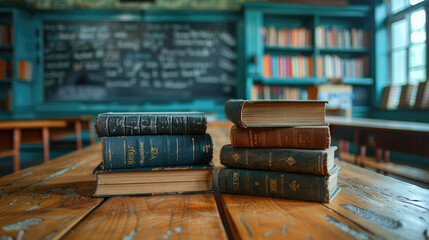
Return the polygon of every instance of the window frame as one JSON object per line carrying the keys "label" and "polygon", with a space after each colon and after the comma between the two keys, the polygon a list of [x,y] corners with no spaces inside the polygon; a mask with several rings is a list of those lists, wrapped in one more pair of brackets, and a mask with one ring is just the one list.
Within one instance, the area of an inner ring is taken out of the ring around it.
{"label": "window frame", "polygon": [[[425,25],[426,39],[424,44],[426,45],[426,63],[424,67],[426,68],[426,79],[429,79],[428,62],[429,57],[428,52],[428,47],[427,43],[428,39],[428,1],[425,0],[415,5],[410,5],[400,11],[393,14],[391,12],[391,6],[389,1],[388,8],[387,28],[388,40],[388,85],[393,85],[392,68],[392,56],[393,52],[392,45],[392,24],[398,21],[406,19],[407,23],[407,41],[406,46],[402,49],[405,49],[406,65],[406,79],[405,84],[410,84],[409,74],[410,72],[409,54],[411,45],[411,24],[410,17],[411,13],[415,11],[420,9],[424,9],[426,14],[426,21]],[[404,84],[400,84],[401,86]],[[415,46],[416,44],[412,45]]]}

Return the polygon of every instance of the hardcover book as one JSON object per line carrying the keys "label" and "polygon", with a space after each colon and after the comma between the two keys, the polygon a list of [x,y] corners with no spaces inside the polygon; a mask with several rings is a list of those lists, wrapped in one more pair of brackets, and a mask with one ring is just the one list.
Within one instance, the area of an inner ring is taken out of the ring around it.
{"label": "hardcover book", "polygon": [[334,152],[338,148],[334,146],[324,150],[300,149],[272,148],[237,148],[230,145],[226,145],[222,147],[220,155],[220,163],[228,167],[233,168],[251,169],[286,172],[306,173],[318,175],[332,175],[332,171],[334,164]]}
{"label": "hardcover book", "polygon": [[228,100],[225,105],[225,111],[227,118],[238,126],[245,128],[250,127],[278,127],[301,126],[309,126],[326,125],[325,116],[326,101],[315,101],[269,100]]}
{"label": "hardcover book", "polygon": [[266,128],[242,128],[234,125],[231,129],[230,136],[231,143],[233,147],[273,147],[292,148],[315,149],[325,149],[329,148],[331,140],[329,128],[328,126],[314,126],[292,127]]}
{"label": "hardcover book", "polygon": [[237,194],[281,198],[319,202],[330,202],[339,190],[337,183],[339,166],[335,166],[330,176],[322,176],[307,174],[288,173],[271,171],[264,171],[224,168],[217,171],[217,180],[219,192],[230,194]]}
{"label": "hardcover book", "polygon": [[213,168],[211,164],[188,166],[160,167],[123,170],[103,170],[103,164],[101,164],[94,170],[97,180],[97,184],[95,192],[93,196],[98,197],[105,197],[123,195],[144,195],[169,194],[207,192],[212,190],[213,174]]}
{"label": "hardcover book", "polygon": [[204,134],[206,130],[207,119],[205,114],[201,112],[136,112],[114,113],[103,113],[98,115],[95,122],[95,128],[99,137],[118,136],[150,135],[176,134],[179,135],[193,135]]}
{"label": "hardcover book", "polygon": [[101,138],[103,150],[102,159],[105,170],[112,169],[123,169],[149,167],[166,166],[189,165],[208,164],[212,159],[213,151],[211,138],[209,134],[203,135],[151,135],[135,136],[107,137]]}

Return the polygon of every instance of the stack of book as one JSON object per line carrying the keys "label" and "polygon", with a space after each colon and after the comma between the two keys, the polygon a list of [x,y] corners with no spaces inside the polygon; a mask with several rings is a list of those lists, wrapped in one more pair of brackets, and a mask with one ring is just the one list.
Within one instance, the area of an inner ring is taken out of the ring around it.
{"label": "stack of book", "polygon": [[95,126],[98,135],[102,141],[102,162],[94,171],[97,178],[97,186],[94,195],[102,197],[120,195],[145,195],[175,193],[205,192],[212,190],[212,167],[211,163],[213,152],[211,136],[206,133],[206,117],[204,113],[199,112],[179,113],[106,113],[98,115]]}
{"label": "stack of book", "polygon": [[369,46],[369,34],[362,29],[357,28],[345,29],[339,29],[334,26],[328,27],[323,26],[319,26],[315,28],[316,39],[316,43],[318,47],[325,48],[333,48],[337,47],[342,48],[361,48]]}
{"label": "stack of book", "polygon": [[339,167],[334,164],[334,153],[337,147],[330,147],[330,137],[329,128],[325,121],[325,101],[262,101],[228,100],[225,109],[228,119],[236,124],[230,130],[231,145],[226,145],[221,148],[220,161],[226,168],[219,169],[217,173],[217,185],[221,193],[238,194],[283,198],[321,202],[328,202],[338,193],[337,181]]}

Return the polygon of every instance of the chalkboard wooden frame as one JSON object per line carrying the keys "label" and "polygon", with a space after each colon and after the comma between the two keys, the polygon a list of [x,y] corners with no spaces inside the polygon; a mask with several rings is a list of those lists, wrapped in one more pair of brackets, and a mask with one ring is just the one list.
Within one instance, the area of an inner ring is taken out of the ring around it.
{"label": "chalkboard wooden frame", "polygon": [[[237,42],[242,43],[244,38],[243,33],[243,22],[241,17],[239,11],[216,11],[194,10],[147,10],[143,11],[135,10],[61,10],[57,11],[49,10],[41,10],[37,12],[38,21],[35,25],[39,32],[38,45],[39,43],[39,66],[37,70],[39,77],[35,99],[36,104],[36,112],[64,110],[66,106],[69,111],[83,112],[96,112],[115,109],[119,111],[126,110],[126,111],[135,110],[143,111],[150,110],[202,110],[218,112],[223,111],[223,104],[226,98],[212,98],[208,99],[200,98],[174,98],[166,100],[164,99],[120,99],[92,101],[47,102],[44,97],[43,52],[43,23],[46,21],[92,21],[99,22],[104,21],[127,22],[203,22],[222,22],[235,24]],[[237,80],[235,97],[240,98],[244,97],[244,89],[243,68],[244,60],[242,59],[244,48],[241,44],[237,44]]]}

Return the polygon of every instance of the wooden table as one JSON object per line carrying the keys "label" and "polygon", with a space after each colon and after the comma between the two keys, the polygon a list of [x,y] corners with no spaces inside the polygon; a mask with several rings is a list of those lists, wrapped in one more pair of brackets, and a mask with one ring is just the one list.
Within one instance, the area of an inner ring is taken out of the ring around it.
{"label": "wooden table", "polygon": [[[339,179],[340,193],[331,203],[327,204],[279,199],[223,194],[216,196],[209,194],[167,195],[132,197],[91,198],[95,185],[95,179],[91,172],[100,161],[101,145],[94,145],[41,165],[23,170],[4,177],[0,178],[0,238],[33,239],[227,239],[229,234],[234,239],[401,239],[429,239],[429,191],[343,162],[337,162],[341,167]],[[229,124],[209,124],[208,131],[214,140],[214,164],[219,164],[219,149],[229,142]]]}
{"label": "wooden table", "polygon": [[0,150],[7,150],[0,152],[0,157],[13,156],[14,158],[14,171],[18,171],[20,167],[19,152],[21,143],[43,143],[44,161],[46,162],[50,159],[49,154],[50,147],[49,149],[50,130],[57,128],[63,128],[67,126],[67,122],[63,120],[21,120],[17,121],[0,121]]}

